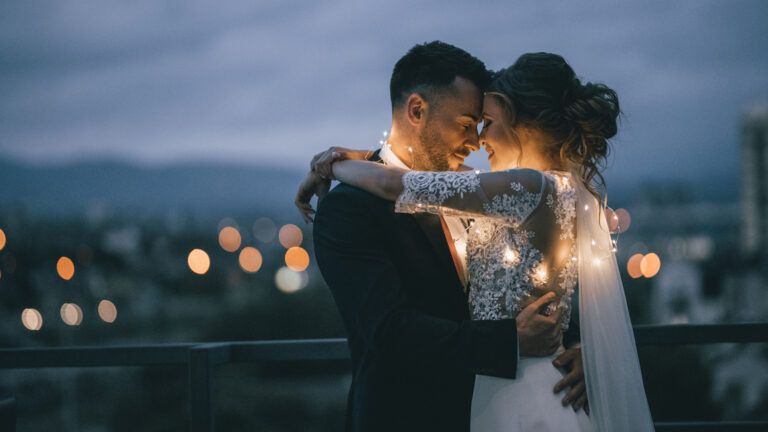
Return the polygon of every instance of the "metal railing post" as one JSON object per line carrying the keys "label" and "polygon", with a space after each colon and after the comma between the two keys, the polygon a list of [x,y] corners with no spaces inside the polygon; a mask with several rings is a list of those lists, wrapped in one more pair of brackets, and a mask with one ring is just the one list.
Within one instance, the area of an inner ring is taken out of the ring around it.
{"label": "metal railing post", "polygon": [[189,401],[189,430],[193,432],[215,432],[215,425],[213,407],[214,385],[213,375],[215,366],[229,361],[230,347],[229,343],[213,343],[211,344],[202,344],[191,347],[189,351],[189,363],[188,367],[190,396]]}

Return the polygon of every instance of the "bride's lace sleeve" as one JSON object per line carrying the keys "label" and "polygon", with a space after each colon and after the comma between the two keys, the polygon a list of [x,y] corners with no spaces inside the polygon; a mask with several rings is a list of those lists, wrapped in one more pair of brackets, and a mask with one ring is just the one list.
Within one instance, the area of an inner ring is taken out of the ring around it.
{"label": "bride's lace sleeve", "polygon": [[403,175],[403,191],[396,201],[395,211],[402,213],[426,212],[447,215],[474,217],[482,216],[505,219],[517,225],[523,222],[540,205],[544,183],[544,177],[541,172],[530,169],[513,169],[504,171],[481,173],[475,171],[455,172],[433,172],[411,171]]}

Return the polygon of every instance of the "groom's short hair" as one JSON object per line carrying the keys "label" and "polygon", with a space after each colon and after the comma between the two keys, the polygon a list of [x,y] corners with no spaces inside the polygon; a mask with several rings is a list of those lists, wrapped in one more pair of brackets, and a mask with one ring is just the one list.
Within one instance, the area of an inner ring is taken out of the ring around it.
{"label": "groom's short hair", "polygon": [[455,46],[439,41],[435,41],[427,43],[415,45],[395,64],[390,82],[390,94],[393,110],[403,103],[411,93],[419,93],[429,101],[437,92],[447,89],[458,76],[468,79],[483,92],[491,80],[491,72],[486,69],[484,63],[467,52]]}

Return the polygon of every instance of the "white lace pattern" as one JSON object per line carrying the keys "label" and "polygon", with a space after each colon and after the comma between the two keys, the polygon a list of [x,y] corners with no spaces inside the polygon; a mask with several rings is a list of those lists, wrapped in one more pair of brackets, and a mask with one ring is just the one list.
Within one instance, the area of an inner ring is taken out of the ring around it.
{"label": "white lace pattern", "polygon": [[526,306],[548,291],[554,291],[560,300],[550,304],[544,313],[551,313],[560,307],[562,328],[567,330],[570,319],[571,299],[578,277],[575,231],[576,195],[568,173],[557,171],[533,172],[539,174],[534,177],[529,171],[510,170],[483,174],[475,172],[408,172],[403,177],[404,190],[396,202],[396,211],[405,213],[424,212],[472,217],[475,221],[469,230],[466,243],[468,277],[470,286],[469,302],[473,319],[483,320],[513,318]]}

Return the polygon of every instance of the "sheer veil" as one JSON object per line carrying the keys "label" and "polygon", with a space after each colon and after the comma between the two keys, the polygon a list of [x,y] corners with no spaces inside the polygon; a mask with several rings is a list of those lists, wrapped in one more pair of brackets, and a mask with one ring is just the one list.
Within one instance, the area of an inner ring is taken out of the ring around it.
{"label": "sheer veil", "polygon": [[580,324],[584,365],[591,419],[596,431],[603,432],[628,431],[637,432],[654,431],[653,424],[644,389],[633,332],[617,262],[612,250],[614,246],[600,203],[586,188],[580,175],[574,173],[571,178],[575,179],[577,195],[577,235]]}

